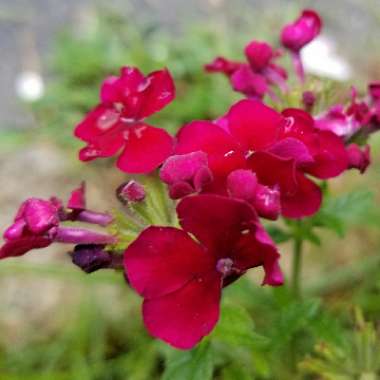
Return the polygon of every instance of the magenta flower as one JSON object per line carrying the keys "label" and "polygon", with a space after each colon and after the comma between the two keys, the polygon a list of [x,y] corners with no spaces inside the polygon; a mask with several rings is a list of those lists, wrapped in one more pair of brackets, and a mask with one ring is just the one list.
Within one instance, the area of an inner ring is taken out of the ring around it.
{"label": "magenta flower", "polygon": [[172,153],[173,145],[173,139],[165,130],[153,127],[146,123],[144,119],[159,111],[172,101],[175,95],[175,87],[170,74],[167,70],[155,71],[145,77],[137,68],[123,67],[119,77],[113,76],[109,77],[103,82],[100,94],[100,104],[95,107],[75,129],[75,136],[86,142],[87,146],[80,151],[79,158],[83,161],[87,161],[102,157],[110,157],[122,150],[117,162],[118,169],[128,173],[146,173],[155,169]]}
{"label": "magenta flower", "polygon": [[13,223],[4,233],[5,244],[0,249],[0,259],[6,257],[22,255],[28,251],[37,248],[43,248],[49,246],[52,241],[48,235],[48,231],[59,225],[58,210],[52,202],[35,198],[31,198],[22,203],[16,215]]}
{"label": "magenta flower", "polygon": [[313,10],[304,10],[297,20],[284,26],[281,32],[281,42],[283,46],[291,51],[295,70],[301,81],[304,81],[304,72],[300,54],[300,50],[319,35],[322,27],[322,21],[318,13]]}
{"label": "magenta flower", "polygon": [[345,137],[349,137],[354,133],[360,128],[360,124],[354,118],[350,118],[346,113],[343,105],[336,105],[331,107],[328,111],[321,115],[316,117],[315,124],[317,128],[323,131],[330,131],[339,136]]}
{"label": "magenta flower", "polygon": [[[184,198],[176,208],[182,229],[170,227],[148,227],[140,235],[126,250],[124,256],[124,267],[131,286],[144,298],[143,311],[144,321],[149,333],[179,349],[190,349],[213,330],[219,318],[220,302],[222,288],[238,278],[250,268],[263,266],[265,273],[263,283],[275,286],[283,284],[283,277],[278,264],[279,254],[270,238],[260,224],[254,209],[245,202],[215,195],[198,195]],[[198,240],[193,240],[192,235]]]}
{"label": "magenta flower", "polygon": [[[346,140],[350,139],[355,134],[358,132],[362,132],[363,127],[370,125],[376,111],[373,109],[377,107],[372,106],[366,102],[357,100],[357,92],[355,88],[351,88],[351,103],[346,107],[340,104],[335,105],[321,115],[315,118],[315,124],[318,129],[332,132]],[[368,134],[369,131],[365,132]]]}
{"label": "magenta flower", "polygon": [[222,73],[229,77],[242,65],[242,63],[233,61],[231,61],[223,57],[217,57],[210,63],[205,65],[204,67],[207,72],[214,73]]}
{"label": "magenta flower", "polygon": [[288,90],[286,83],[287,77],[288,77],[287,72],[284,68],[274,63],[275,59],[281,56],[281,52],[274,50],[268,43],[252,40],[245,48],[245,54],[251,68],[255,73],[259,74],[266,79],[266,81],[270,84],[278,86],[283,92],[287,92]]}
{"label": "magenta flower", "polygon": [[277,65],[273,62],[280,54],[276,51],[268,44],[264,42],[252,41],[245,47],[245,53],[248,63],[232,61],[222,57],[217,57],[212,63],[204,65],[207,72],[222,73],[228,77],[234,90],[243,94],[247,97],[253,99],[262,99],[266,93],[273,98],[277,98],[270,87],[271,85],[278,86],[283,92],[287,92],[286,78],[287,80],[287,73],[285,69]]}
{"label": "magenta flower", "polygon": [[12,225],[6,229],[3,235],[5,242],[0,249],[0,259],[16,256],[20,256],[34,249],[47,247],[54,242],[70,243],[77,244],[110,244],[115,242],[115,238],[111,235],[103,234],[76,227],[62,227],[62,222],[69,220],[81,221],[104,226],[112,222],[112,218],[110,215],[91,211],[85,209],[84,184],[79,188],[74,190],[71,195],[68,205],[69,211],[65,210],[60,200],[54,197],[49,200],[45,200],[36,198],[30,198],[22,203],[15,217]]}
{"label": "magenta flower", "polygon": [[200,151],[199,151],[181,155],[174,155],[168,158],[163,165],[160,171],[160,177],[162,181],[169,185],[169,194],[172,199],[178,199],[190,194],[204,190],[206,186],[212,182],[213,178],[212,172],[209,168],[207,154]]}
{"label": "magenta flower", "polygon": [[295,109],[286,110],[281,114],[257,101],[251,100],[242,100],[231,107],[227,115],[220,120],[222,127],[209,122],[194,122],[184,126],[179,132],[176,153],[183,154],[201,150],[208,154],[209,166],[214,176],[214,183],[207,190],[226,194],[226,178],[232,171],[239,169],[249,169],[255,173],[259,184],[268,187],[267,197],[271,191],[273,203],[280,192],[281,212],[285,217],[298,218],[311,215],[318,211],[321,203],[321,190],[304,174],[309,174],[318,178],[325,179],[335,177],[347,169],[347,155],[342,140],[331,132],[319,131],[310,115],[304,111]]}

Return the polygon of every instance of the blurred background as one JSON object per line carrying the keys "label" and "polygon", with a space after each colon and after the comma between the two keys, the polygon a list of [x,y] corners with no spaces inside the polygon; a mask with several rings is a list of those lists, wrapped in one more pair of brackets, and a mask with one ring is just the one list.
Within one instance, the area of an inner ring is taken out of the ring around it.
{"label": "blurred background", "polygon": [[[70,192],[83,178],[88,184],[88,205],[99,211],[116,206],[113,189],[126,178],[112,168],[112,161],[84,164],[77,161],[77,151],[82,144],[72,137],[73,127],[97,101],[99,84],[106,75],[117,72],[121,65],[135,65],[147,72],[167,66],[175,78],[178,96],[176,100],[155,118],[158,124],[174,133],[184,122],[194,119],[214,118],[225,112],[229,105],[238,98],[222,76],[204,74],[202,66],[219,54],[238,60],[246,43],[253,39],[263,39],[278,45],[279,27],[295,18],[301,9],[310,6],[320,12],[325,22],[322,39],[305,53],[306,68],[314,74],[327,79],[335,100],[348,100],[346,95],[352,83],[364,94],[368,80],[380,79],[380,7],[379,0],[317,0],[311,1],[265,0],[110,0],[106,2],[86,0],[0,0],[0,226],[2,231],[9,224],[20,202],[29,196],[46,197],[54,194],[66,200]],[[105,272],[87,276],[71,266],[66,247],[55,247],[30,253],[19,259],[4,260],[0,265],[0,380],[69,379],[116,379],[139,380],[160,378],[167,353],[165,347],[148,337],[141,325],[138,298],[124,285],[121,276]],[[252,347],[248,357],[241,355],[240,362],[216,360],[214,378],[219,379],[287,379],[286,358],[292,341],[287,330],[297,317],[295,334],[301,334],[309,326],[308,339],[302,343],[300,357],[312,356],[315,345],[322,339],[332,345],[347,345],[343,339],[353,331],[352,311],[356,306],[374,323],[380,320],[380,243],[378,202],[380,198],[380,137],[372,138],[373,164],[364,176],[352,171],[332,183],[334,194],[349,193],[335,205],[336,213],[348,211],[345,222],[348,232],[344,239],[330,232],[320,234],[324,247],[318,246],[318,239],[308,245],[303,275],[311,297],[317,296],[318,306],[304,305],[298,310],[281,309],[286,303],[286,291],[261,289],[247,280],[229,295],[250,311],[265,333],[265,315],[267,307],[279,308],[278,331],[267,331],[271,338],[279,342],[274,350]],[[305,366],[300,378],[321,378]],[[287,268],[289,246],[281,246]],[[167,379],[192,379],[172,373]]]}

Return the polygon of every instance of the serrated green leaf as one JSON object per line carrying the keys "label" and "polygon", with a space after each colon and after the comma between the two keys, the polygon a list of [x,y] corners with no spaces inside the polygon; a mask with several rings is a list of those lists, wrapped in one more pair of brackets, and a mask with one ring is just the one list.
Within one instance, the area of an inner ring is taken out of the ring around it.
{"label": "serrated green leaf", "polygon": [[210,343],[206,341],[201,343],[198,347],[190,351],[171,351],[166,361],[166,365],[164,373],[161,378],[161,380],[211,380],[213,372],[213,357]]}
{"label": "serrated green leaf", "polygon": [[335,197],[326,197],[323,205],[320,211],[316,215],[309,219],[310,226],[320,227],[332,230],[342,237],[348,224],[353,224],[361,223],[367,214],[370,213],[373,202],[373,196],[372,192],[362,190],[360,191],[355,191]]}
{"label": "serrated green leaf", "polygon": [[212,336],[213,339],[231,346],[244,346],[254,348],[262,348],[268,344],[269,340],[265,337],[256,333],[254,329],[254,324],[252,318],[246,310],[240,306],[227,303],[224,303],[222,307],[221,319],[218,324]]}

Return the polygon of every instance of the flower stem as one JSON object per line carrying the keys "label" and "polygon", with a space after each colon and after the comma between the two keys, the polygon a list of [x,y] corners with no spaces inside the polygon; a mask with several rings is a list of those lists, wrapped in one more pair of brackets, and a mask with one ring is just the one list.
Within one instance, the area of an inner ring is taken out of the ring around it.
{"label": "flower stem", "polygon": [[[293,250],[292,268],[291,279],[291,287],[295,297],[297,299],[301,298],[301,293],[300,280],[302,268],[302,257],[303,239],[300,233],[300,229],[299,227],[294,235]],[[300,221],[298,221],[297,225],[300,226]]]}

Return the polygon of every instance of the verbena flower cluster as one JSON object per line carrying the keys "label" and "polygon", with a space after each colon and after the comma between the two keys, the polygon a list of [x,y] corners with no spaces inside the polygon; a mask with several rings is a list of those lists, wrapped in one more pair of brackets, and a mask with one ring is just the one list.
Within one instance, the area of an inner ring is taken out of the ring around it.
{"label": "verbena flower cluster", "polygon": [[[175,98],[175,86],[170,73],[165,69],[153,72],[146,76],[136,67],[122,67],[120,75],[107,77],[100,88],[100,101],[75,128],[74,135],[87,144],[79,153],[80,160],[87,161],[118,155],[116,167],[127,174],[154,176],[167,186],[167,194],[176,210],[176,219],[169,225],[145,225],[130,209],[142,211],[148,190],[135,177],[117,188],[117,196],[126,209],[125,218],[136,220],[135,238],[120,251],[118,244],[122,237],[113,228],[119,222],[109,213],[99,213],[86,208],[84,184],[73,191],[66,205],[55,196],[48,200],[29,198],[20,206],[13,223],[4,233],[5,242],[0,251],[0,258],[20,256],[33,249],[46,247],[55,242],[74,244],[72,262],[88,273],[103,268],[123,270],[128,284],[144,299],[142,311],[145,324],[150,334],[180,349],[190,349],[212,331],[219,319],[222,290],[245,274],[250,268],[263,267],[263,285],[278,286],[284,283],[279,251],[262,224],[261,219],[276,220],[281,216],[291,219],[300,219],[314,215],[320,209],[323,195],[320,182],[339,176],[352,167],[364,173],[370,162],[368,136],[380,128],[380,83],[370,83],[367,96],[361,99],[353,88],[350,105],[335,104],[318,115],[311,114],[319,94],[307,89],[300,51],[320,33],[323,21],[315,11],[305,9],[296,21],[283,27],[280,36],[281,47],[275,49],[269,43],[253,40],[244,49],[246,61],[241,62],[218,57],[204,67],[208,73],[221,73],[228,78],[233,89],[245,96],[216,120],[194,120],[181,127],[174,137],[162,128],[150,125],[147,119],[167,106]],[[295,84],[288,79],[290,73],[278,62],[289,53],[297,76],[304,92],[299,100],[299,108],[278,109]],[[72,221],[96,225],[106,228],[103,233],[82,227],[64,226]],[[269,107],[267,100],[277,108]]]}

